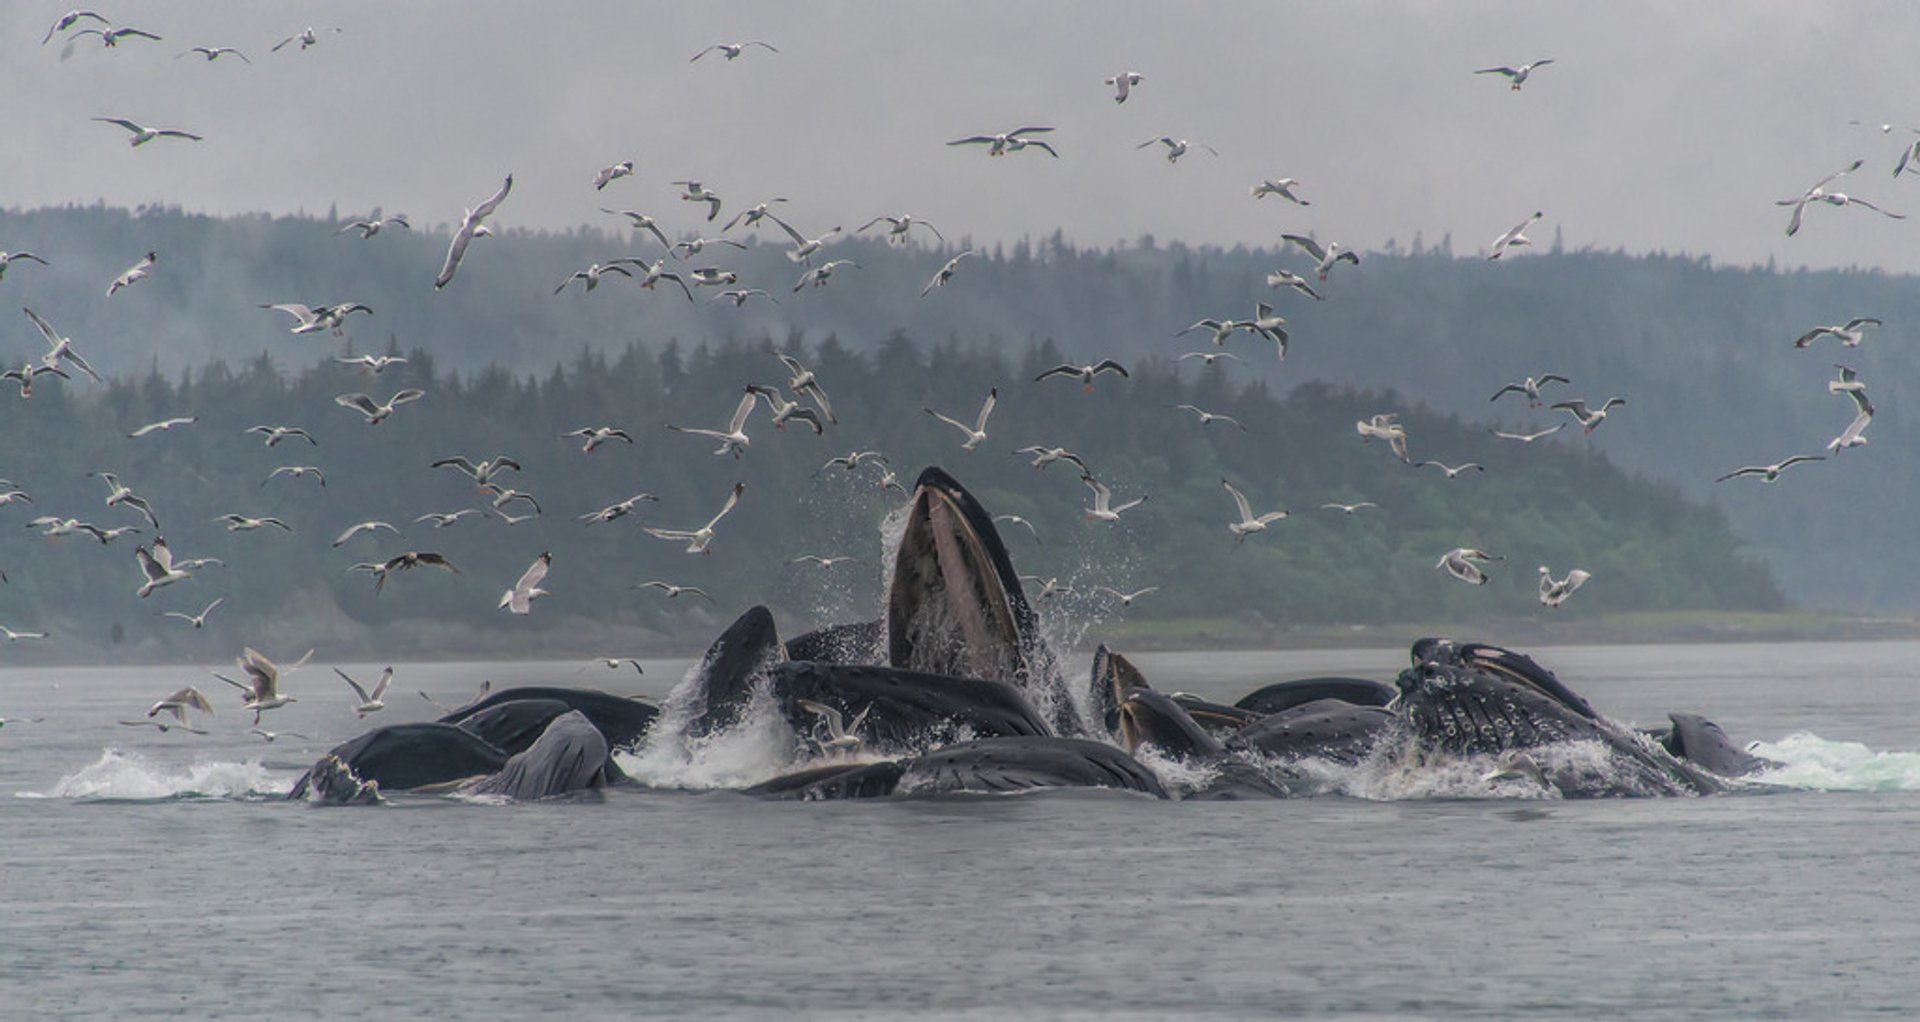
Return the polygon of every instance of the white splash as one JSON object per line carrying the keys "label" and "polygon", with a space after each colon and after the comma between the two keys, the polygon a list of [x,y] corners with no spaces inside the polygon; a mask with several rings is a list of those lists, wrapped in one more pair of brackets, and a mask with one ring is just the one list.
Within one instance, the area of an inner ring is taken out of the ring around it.
{"label": "white splash", "polygon": [[694,790],[745,788],[779,775],[791,765],[800,741],[784,718],[763,677],[756,680],[752,696],[739,722],[723,731],[695,738],[686,733],[704,688],[701,664],[696,663],[663,701],[660,714],[637,751],[615,754],[616,763],[634,780],[649,787]]}
{"label": "white splash", "polygon": [[254,798],[283,796],[290,787],[294,776],[274,774],[256,761],[239,762],[201,761],[182,767],[159,764],[139,755],[109,746],[94,763],[59,781],[45,797],[97,800],[161,800],[187,798]]}
{"label": "white splash", "polygon": [[1776,742],[1754,742],[1749,748],[1750,753],[1782,764],[1749,779],[1762,783],[1823,791],[1893,791],[1920,790],[1920,752],[1876,751],[1861,743],[1825,740],[1811,733],[1794,733]]}

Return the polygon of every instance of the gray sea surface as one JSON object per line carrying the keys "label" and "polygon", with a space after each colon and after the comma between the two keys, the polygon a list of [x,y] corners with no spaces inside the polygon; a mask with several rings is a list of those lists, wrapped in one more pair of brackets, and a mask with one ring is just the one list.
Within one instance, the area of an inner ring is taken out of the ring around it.
{"label": "gray sea surface", "polygon": [[[1528,650],[1615,719],[1653,726],[1669,711],[1700,711],[1780,762],[1781,793],[1663,800],[1582,802],[1484,797],[1401,785],[1395,797],[1176,803],[1097,793],[807,804],[757,802],[727,791],[610,790],[601,800],[506,805],[417,796],[378,807],[322,808],[277,797],[325,749],[373,725],[435,716],[418,691],[458,704],[481,682],[581,684],[658,697],[682,676],[686,662],[645,661],[646,674],[582,664],[400,664],[386,711],[362,723],[324,660],[285,678],[299,702],[268,714],[262,726],[312,739],[254,737],[234,692],[194,667],[0,670],[0,1005],[11,1018],[371,1019],[686,1018],[1196,1018],[1833,1019],[1920,1012],[1920,840],[1920,643],[1570,647]],[[1147,654],[1135,659],[1157,686],[1231,700],[1266,681],[1331,672],[1389,679],[1406,661],[1400,649],[1326,652]],[[219,707],[206,736],[123,727],[169,690],[199,683]],[[340,665],[371,681],[381,665]]]}

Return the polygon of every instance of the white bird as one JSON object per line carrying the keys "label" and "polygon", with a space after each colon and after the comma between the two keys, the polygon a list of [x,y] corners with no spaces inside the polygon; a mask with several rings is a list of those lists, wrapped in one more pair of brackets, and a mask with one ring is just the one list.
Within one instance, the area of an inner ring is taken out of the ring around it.
{"label": "white bird", "polygon": [[144,580],[136,595],[144,599],[154,590],[192,577],[190,573],[173,566],[171,553],[163,538],[156,538],[152,553],[144,547],[136,547],[136,560]]}
{"label": "white bird", "polygon": [[1883,209],[1865,200],[1859,199],[1837,191],[1828,191],[1826,186],[1837,178],[1855,171],[1863,165],[1863,161],[1856,159],[1846,167],[1827,176],[1796,198],[1776,201],[1776,205],[1794,207],[1785,233],[1790,237],[1794,236],[1800,228],[1804,213],[1809,204],[1820,203],[1837,206],[1858,205],[1872,210],[1893,219],[1905,219],[1905,215]]}
{"label": "white bird", "polygon": [[44,370],[66,375],[59,371],[59,364],[64,361],[79,369],[95,382],[102,382],[102,377],[73,347],[72,339],[58,333],[49,322],[28,307],[22,310],[50,345],[49,350],[39,358]]}
{"label": "white bird", "polygon": [[744,482],[738,482],[732,489],[723,507],[706,524],[695,530],[673,530],[643,527],[645,531],[657,538],[688,541],[686,552],[706,554],[714,537],[717,525],[737,504],[744,490]]}
{"label": "white bird", "polygon": [[1177,409],[1189,411],[1197,416],[1202,426],[1207,426],[1216,421],[1220,421],[1230,423],[1244,432],[1245,428],[1237,419],[1230,415],[1218,413],[1212,413],[1190,404],[1175,405]]}
{"label": "white bird", "polygon": [[28,640],[46,639],[49,633],[41,632],[16,631],[4,626],[0,626],[0,636],[3,636],[5,641],[9,643]]}
{"label": "white bird", "polygon": [[663,246],[671,250],[672,245],[654,218],[648,215],[632,210],[613,210],[602,207],[600,211],[613,215],[624,216],[628,218],[632,229],[649,231],[655,235]]}
{"label": "white bird", "polygon": [[[294,42],[298,41],[300,50],[304,51],[317,44],[319,40],[319,32],[314,28],[310,26],[301,31],[280,41],[270,48],[270,52],[276,52]],[[344,31],[336,26],[327,30],[336,33]]]}
{"label": "white bird", "polygon": [[176,618],[188,622],[193,629],[204,629],[206,622],[207,616],[216,608],[224,602],[224,596],[211,601],[199,614],[187,614],[183,612],[175,611],[163,612],[161,616]]}
{"label": "white bird", "polygon": [[1821,461],[1826,460],[1824,456],[1794,455],[1782,461],[1769,465],[1743,467],[1716,478],[1716,483],[1743,476],[1760,476],[1763,482],[1770,483],[1775,482],[1786,468],[1802,462]]}
{"label": "white bird", "polygon": [[1462,473],[1470,469],[1482,472],[1486,471],[1482,465],[1472,462],[1467,462],[1457,466],[1451,466],[1436,460],[1425,460],[1414,463],[1414,468],[1430,466],[1440,469],[1446,478],[1450,480],[1456,478]]}
{"label": "white bird", "polygon": [[1359,255],[1351,251],[1345,251],[1340,242],[1331,242],[1323,248],[1315,239],[1303,235],[1282,234],[1283,240],[1293,243],[1301,248],[1317,261],[1315,270],[1318,281],[1325,282],[1332,267],[1339,262],[1345,261],[1357,266],[1361,263]]}
{"label": "white bird", "polygon": [[294,531],[283,521],[274,517],[249,517],[235,512],[216,517],[213,521],[225,521],[229,532],[254,531],[270,526],[277,527],[290,533]]}
{"label": "white bird", "polygon": [[666,428],[673,431],[709,437],[719,441],[722,445],[714,451],[715,455],[731,454],[737,459],[750,445],[750,440],[744,430],[744,426],[758,400],[754,393],[749,392],[742,397],[725,429],[719,430],[680,426],[669,423]]}
{"label": "white bird", "polygon": [[632,272],[619,263],[630,262],[643,267],[647,265],[643,260],[631,259],[629,260],[612,260],[607,264],[593,263],[584,269],[574,271],[555,288],[553,294],[558,295],[576,279],[584,281],[584,291],[589,292],[597,287],[603,274],[610,272],[632,279]]}
{"label": "white bird", "polygon": [[1289,201],[1302,206],[1310,205],[1311,201],[1299,198],[1292,189],[1300,184],[1299,180],[1289,177],[1280,178],[1265,180],[1251,189],[1252,198],[1259,199],[1267,195],[1277,195]]}
{"label": "white bird", "polygon": [[1098,363],[1086,365],[1063,364],[1047,369],[1035,377],[1035,383],[1056,376],[1070,377],[1080,380],[1084,386],[1084,392],[1089,393],[1093,392],[1093,381],[1096,376],[1104,372],[1116,373],[1125,379],[1131,376],[1120,363],[1111,359],[1104,359]]}
{"label": "white bird", "polygon": [[44,259],[30,252],[23,251],[19,252],[10,252],[0,251],[0,279],[4,278],[5,273],[10,264],[16,261],[25,260],[35,262],[45,266],[50,264]]}
{"label": "white bird", "polygon": [[673,246],[670,251],[680,256],[683,260],[692,255],[701,253],[708,246],[718,244],[729,245],[741,250],[746,250],[747,246],[735,240],[724,238],[709,238],[697,236],[677,243]]}
{"label": "white bird", "polygon": [[811,257],[822,249],[828,242],[843,231],[840,226],[836,226],[816,238],[806,238],[796,229],[778,217],[769,214],[768,218],[774,220],[794,242],[794,248],[787,253],[788,258],[796,264],[809,265]]}
{"label": "white bird", "polygon": [[1020,515],[1003,513],[992,516],[992,521],[997,522],[1003,521],[1021,526],[1027,529],[1032,537],[1037,543],[1042,541],[1038,535],[1037,530],[1030,521]]}
{"label": "white bird", "polygon": [[465,516],[483,514],[478,508],[463,508],[454,512],[444,513],[429,512],[412,519],[415,524],[430,522],[434,528],[443,528],[453,524]]}
{"label": "white bird", "polygon": [[1830,336],[1836,338],[1846,347],[1856,347],[1861,343],[1867,327],[1877,327],[1883,325],[1881,319],[1870,317],[1857,317],[1849,320],[1843,325],[1827,325],[1817,326],[1799,337],[1794,343],[1795,348],[1806,348],[1823,336]]}
{"label": "white bird", "polygon": [[1081,477],[1083,482],[1094,492],[1094,506],[1086,511],[1087,520],[1111,523],[1117,522],[1122,513],[1143,503],[1148,499],[1144,495],[1117,507],[1112,506],[1112,494],[1108,487],[1089,474]]}
{"label": "white bird", "polygon": [[1200,319],[1173,336],[1178,337],[1197,330],[1206,330],[1211,332],[1212,342],[1218,347],[1223,347],[1235,331],[1249,328],[1248,323],[1232,319],[1221,320],[1209,317]]}
{"label": "white bird", "polygon": [[643,492],[578,517],[589,526],[610,522],[634,513],[640,502],[656,502],[657,498],[653,494]]}
{"label": "white bird", "polygon": [[303,428],[272,425],[256,425],[244,430],[243,434],[261,434],[266,437],[265,446],[270,448],[291,437],[298,437],[304,439],[311,445],[317,445],[317,441]]}
{"label": "white bird", "polygon": [[880,223],[885,222],[891,224],[885,240],[891,245],[903,245],[908,242],[910,229],[915,226],[923,227],[932,232],[939,239],[944,242],[944,237],[935,225],[927,221],[915,218],[911,213],[904,213],[898,217],[884,215],[876,217],[857,229],[856,233],[864,231]]}
{"label": "white bird", "polygon": [[370,520],[357,523],[344,530],[332,543],[332,547],[337,548],[343,545],[357,535],[364,533],[371,533],[383,529],[398,535],[400,530],[388,522],[377,520]]}
{"label": "white bird", "polygon": [[1523,233],[1545,216],[1542,212],[1536,212],[1523,222],[1496,238],[1490,247],[1489,260],[1498,260],[1509,248],[1531,246],[1531,240]]}
{"label": "white bird", "polygon": [[788,560],[788,564],[811,564],[822,569],[830,569],[836,564],[856,561],[852,556],[825,556],[810,554],[804,554]]}
{"label": "white bird", "polygon": [[1212,367],[1217,360],[1228,359],[1245,363],[1244,359],[1230,352],[1207,352],[1196,351],[1184,353],[1175,360],[1182,361],[1193,358],[1202,359],[1207,366]]}
{"label": "white bird", "polygon": [[372,354],[348,357],[335,357],[335,363],[344,365],[357,366],[365,373],[377,375],[394,366],[407,364],[409,360],[402,356],[373,355]]}
{"label": "white bird", "polygon": [[635,167],[633,160],[624,160],[602,169],[597,172],[594,179],[594,186],[596,191],[604,189],[609,183],[622,177],[629,176],[634,173]]}
{"label": "white bird", "polygon": [[1124,72],[1104,80],[1104,84],[1114,87],[1116,91],[1115,98],[1116,104],[1123,104],[1129,96],[1132,88],[1142,83],[1144,76],[1137,72]]}
{"label": "white bird", "polygon": [[838,466],[850,474],[864,462],[870,460],[876,461],[882,465],[887,464],[887,460],[881,452],[872,450],[850,452],[848,455],[833,458],[821,466],[820,472]]}
{"label": "white bird", "polygon": [[734,226],[743,226],[750,229],[757,227],[761,221],[771,215],[770,204],[789,201],[784,197],[774,197],[735,214],[722,228],[723,232],[731,230]]}
{"label": "white bird", "polygon": [[1351,504],[1332,502],[1320,504],[1321,509],[1335,510],[1350,516],[1363,509],[1370,508],[1376,508],[1380,505],[1370,501],[1363,501]]}
{"label": "white bird", "polygon": [[542,552],[526,570],[509,590],[505,591],[498,604],[500,609],[505,609],[516,615],[526,615],[530,613],[533,600],[551,593],[539,586],[549,573],[551,562],[550,553]]}
{"label": "white bird", "polygon": [[295,317],[295,325],[290,328],[290,333],[297,335],[332,331],[337,336],[341,335],[346,317],[355,312],[373,313],[372,308],[357,301],[335,305],[308,306],[301,303],[264,304],[259,307],[285,312]]}
{"label": "white bird", "polygon": [[154,720],[120,720],[119,724],[132,727],[151,726],[163,733],[176,729],[195,734],[204,735],[210,733],[205,730],[182,724],[168,724],[162,721]]}
{"label": "white bird", "polygon": [[[542,508],[532,494],[512,488],[501,487],[497,484],[481,484],[480,490],[491,494],[491,508],[498,511],[514,501],[525,501],[534,508],[534,515],[542,514]],[[513,524],[521,519],[508,519],[508,523]],[[500,517],[508,518],[504,513]]]}
{"label": "white bird", "polygon": [[710,52],[719,52],[729,61],[735,60],[743,54],[748,47],[758,46],[775,53],[780,52],[770,44],[759,40],[749,40],[742,42],[713,44],[703,49],[690,58],[690,63],[694,62]]}
{"label": "white bird", "polygon": [[996,157],[1020,151],[1029,146],[1040,148],[1057,159],[1059,154],[1048,142],[1023,136],[1051,132],[1054,128],[1039,126],[1026,126],[1005,133],[988,135],[977,135],[949,141],[947,145],[986,144],[989,156]]}
{"label": "white bird", "polygon": [[99,478],[109,487],[109,493],[105,500],[105,506],[111,507],[123,504],[133,508],[145,518],[151,527],[158,528],[157,519],[149,501],[135,494],[131,489],[120,482],[115,474],[103,472],[89,472],[88,475]]}
{"label": "white bird", "polygon": [[116,47],[120,39],[130,37],[144,38],[154,41],[160,41],[162,37],[141,29],[125,26],[110,26],[103,29],[88,28],[74,32],[70,38],[75,39],[88,34],[100,36],[105,47],[110,48]]}
{"label": "white bird", "polygon": [[426,396],[425,391],[417,388],[406,388],[397,392],[384,403],[376,403],[369,396],[362,393],[350,393],[336,396],[335,403],[362,412],[368,425],[378,425],[392,414],[399,405],[417,400]]}
{"label": "white bird", "polygon": [[787,386],[791,393],[806,396],[813,400],[828,423],[837,424],[838,420],[814,372],[792,357],[782,352],[774,352],[790,374]]}
{"label": "white bird", "polygon": [[583,427],[561,434],[561,438],[577,438],[583,441],[581,449],[583,453],[591,454],[602,444],[613,439],[623,440],[631,446],[634,442],[632,436],[623,429],[609,426]]}
{"label": "white bird", "polygon": [[1077,466],[1084,475],[1088,472],[1088,468],[1078,456],[1064,447],[1048,447],[1036,445],[1022,448],[1012,452],[1017,455],[1031,455],[1033,459],[1030,463],[1037,471],[1057,461],[1068,461]]}
{"label": "white bird", "polygon": [[195,416],[168,418],[140,426],[127,434],[128,438],[141,438],[157,432],[170,430],[174,427],[191,424],[197,421]]}
{"label": "white bird", "polygon": [[1133,601],[1142,596],[1158,591],[1159,587],[1155,586],[1147,587],[1140,590],[1128,593],[1124,593],[1112,587],[1101,585],[1100,589],[1117,599],[1122,607],[1130,607]]}
{"label": "white bird", "polygon": [[[250,648],[244,648],[243,656],[236,661],[251,681],[251,685],[244,685],[220,675],[214,675],[248,693],[244,707],[255,712],[254,727],[259,724],[261,714],[267,710],[282,707],[297,700],[295,696],[281,694],[278,689],[280,669],[265,656]],[[289,672],[305,663],[312,655],[311,649],[289,668]]]}
{"label": "white bird", "polygon": [[708,189],[699,180],[682,180],[671,183],[683,187],[682,201],[708,203],[709,211],[706,220],[710,222],[716,218],[721,208],[723,200],[719,194]]}
{"label": "white bird", "polygon": [[1522,393],[1528,398],[1529,407],[1538,408],[1543,404],[1540,389],[1551,382],[1570,383],[1569,379],[1561,375],[1552,373],[1545,373],[1537,377],[1529,376],[1519,383],[1506,383],[1488,401],[1496,401],[1509,392]]}
{"label": "white bird", "polygon": [[442,458],[430,463],[430,467],[451,467],[471,477],[478,486],[486,487],[501,472],[511,469],[517,472],[521,470],[521,466],[515,459],[502,455],[475,463],[462,456]]}
{"label": "white bird", "polygon": [[[1859,394],[1864,395],[1865,385],[1855,370],[1845,365],[1836,363],[1834,367],[1840,371],[1840,379],[1829,381],[1827,388],[1830,393],[1844,393],[1850,395]],[[1856,401],[1863,400],[1855,397]]]}
{"label": "white bird", "polygon": [[356,695],[358,702],[354,709],[359,718],[386,708],[382,698],[392,681],[394,673],[393,667],[387,666],[370,692],[338,667],[332,669],[347,683]]}
{"label": "white bird", "polygon": [[1166,136],[1150,139],[1136,146],[1136,149],[1143,149],[1155,144],[1163,144],[1167,149],[1166,158],[1169,163],[1175,163],[1193,147],[1196,146],[1209,152],[1217,157],[1220,153],[1211,146],[1201,143],[1192,143],[1185,139],[1176,139]]}
{"label": "white bird", "polygon": [[1317,292],[1305,278],[1291,271],[1282,268],[1269,273],[1266,279],[1267,287],[1274,288],[1287,287],[1315,300],[1324,300],[1324,296]]}
{"label": "white bird", "polygon": [[1071,586],[1060,584],[1058,576],[1051,576],[1043,579],[1036,575],[1021,575],[1021,580],[1039,583],[1041,587],[1032,598],[1036,601],[1062,595],[1072,595],[1074,591]]}
{"label": "white bird", "polygon": [[1841,434],[1827,444],[1826,449],[1835,453],[1848,448],[1867,445],[1869,439],[1864,436],[1864,431],[1871,422],[1874,414],[1870,407],[1863,406]]}
{"label": "white bird", "polygon": [[215,710],[210,701],[197,687],[189,685],[178,689],[152,704],[146,714],[147,718],[154,718],[163,713],[169,714],[180,724],[186,723],[186,711],[190,709],[207,714],[214,714]]}
{"label": "white bird", "polygon": [[923,408],[924,412],[962,432],[967,438],[961,448],[970,453],[986,439],[986,424],[997,401],[997,387],[991,389],[977,416],[975,423],[971,426],[928,408]]}
{"label": "white bird", "polygon": [[1286,354],[1289,335],[1285,328],[1286,320],[1275,313],[1271,306],[1264,302],[1257,302],[1256,307],[1256,315],[1254,319],[1243,324],[1243,328],[1256,335],[1276,343],[1278,359],[1284,360]]}
{"label": "white bird", "polygon": [[115,278],[107,287],[106,294],[110,298],[120,290],[138,281],[148,277],[157,260],[156,252],[148,251],[142,259]]}
{"label": "white bird", "polygon": [[1229,524],[1228,528],[1236,538],[1236,542],[1243,542],[1247,536],[1257,532],[1264,532],[1270,523],[1288,518],[1289,514],[1287,510],[1276,510],[1255,516],[1245,496],[1226,479],[1222,479],[1222,485],[1234,500],[1239,517],[1238,521]]}
{"label": "white bird", "polygon": [[335,231],[336,236],[352,231],[358,232],[361,240],[367,240],[378,234],[387,226],[394,225],[411,230],[411,223],[402,213],[384,217],[371,217],[365,220],[353,221]]}
{"label": "white bird", "polygon": [[1379,413],[1366,420],[1356,421],[1356,430],[1364,443],[1377,439],[1386,440],[1395,456],[1404,463],[1411,464],[1407,446],[1408,440],[1404,427],[1397,423],[1397,413]]}
{"label": "white bird", "polygon": [[1519,91],[1534,70],[1555,62],[1550,57],[1515,67],[1500,66],[1476,70],[1475,74],[1497,74],[1507,78],[1511,82],[1511,91]]}
{"label": "white bird", "polygon": [[715,267],[702,267],[690,270],[693,286],[724,286],[738,283],[739,279],[736,272]]}
{"label": "white bird", "polygon": [[960,261],[965,258],[975,254],[974,249],[968,249],[958,254],[946,262],[936,273],[923,288],[921,298],[926,297],[932,290],[945,286],[952,278],[957,271]]}
{"label": "white bird", "polygon": [[630,587],[634,589],[657,589],[665,593],[667,598],[672,599],[684,594],[693,594],[708,599],[710,603],[714,602],[712,597],[704,590],[696,586],[684,586],[676,585],[660,580],[650,580]]}
{"label": "white bird", "polygon": [[669,280],[679,285],[690,302],[694,300],[691,291],[682,277],[665,269],[665,256],[650,264],[645,264],[645,271],[638,282],[638,286],[652,292],[660,280]]}
{"label": "white bird", "polygon": [[33,386],[32,381],[40,375],[51,374],[56,375],[63,379],[70,379],[67,373],[58,368],[29,362],[19,367],[0,372],[0,379],[12,379],[19,383],[21,398],[31,398]]}
{"label": "white bird", "polygon": [[[23,502],[29,504],[34,502],[30,494],[17,488],[0,492],[0,506],[17,502]],[[6,485],[12,485],[4,481],[0,481]]]}
{"label": "white bird", "polygon": [[1517,433],[1507,432],[1495,429],[1489,429],[1490,434],[1499,438],[1517,441],[1523,443],[1530,443],[1556,433],[1565,428],[1566,423],[1562,422],[1552,427],[1529,433]]}
{"label": "white bird", "polygon": [[1539,599],[1542,605],[1552,608],[1561,605],[1575,591],[1591,578],[1590,572],[1579,569],[1572,569],[1565,578],[1558,580],[1553,579],[1548,566],[1542,565],[1538,567],[1539,579]]}
{"label": "white bird", "polygon": [[180,138],[193,141],[202,141],[203,137],[183,130],[151,128],[123,118],[94,117],[94,120],[117,125],[132,133],[128,145],[137,147],[159,138]]}
{"label": "white bird", "polygon": [[260,737],[267,742],[271,743],[281,738],[292,738],[304,741],[312,741],[311,737],[301,733],[286,731],[273,731],[255,727],[249,729],[249,733]]}
{"label": "white bird", "polygon": [[[845,723],[839,710],[831,706],[810,700],[800,699],[797,704],[819,719],[813,732],[810,736],[823,753],[829,755],[855,752],[864,745],[864,740],[859,736],[858,731],[873,707],[872,702],[863,708],[850,724]],[[817,732],[819,725],[824,725],[828,733],[827,740],[820,740]]]}
{"label": "white bird", "polygon": [[43,40],[43,45],[50,41],[54,34],[67,31],[83,18],[90,18],[97,21],[102,25],[111,26],[111,22],[103,16],[91,10],[77,9],[66,13],[56,20],[50,27]]}
{"label": "white bird", "polygon": [[486,218],[492,215],[511,190],[513,179],[509,173],[505,178],[502,187],[493,195],[475,208],[465,211],[460,226],[455,230],[442,267],[435,280],[435,289],[439,290],[445,287],[453,278],[468,246],[474,238],[491,235],[492,231],[484,222]]}
{"label": "white bird", "polygon": [[781,304],[769,292],[761,288],[747,288],[724,290],[713,295],[708,301],[731,301],[736,309],[744,306],[749,298],[755,296],[765,297],[769,301],[776,305]]}
{"label": "white bird", "polygon": [[263,488],[275,478],[285,475],[298,479],[308,476],[313,476],[323,488],[326,484],[325,477],[321,469],[316,466],[304,465],[286,465],[277,467],[271,471],[268,477],[259,485]]}
{"label": "white bird", "polygon": [[1625,405],[1625,399],[1620,397],[1610,397],[1598,410],[1590,409],[1584,400],[1580,399],[1552,404],[1551,408],[1557,410],[1565,410],[1581,424],[1585,433],[1590,434],[1606,419],[1609,409],[1616,405]]}
{"label": "white bird", "polygon": [[1456,548],[1447,552],[1436,565],[1436,569],[1443,568],[1454,577],[1474,585],[1485,585],[1490,579],[1474,562],[1483,563],[1503,559],[1472,548]]}
{"label": "white bird", "polygon": [[797,419],[809,425],[817,435],[823,434],[824,429],[819,417],[812,409],[803,407],[798,402],[787,400],[772,388],[750,383],[746,388],[747,393],[758,395],[765,400],[772,414],[772,423],[777,430],[783,430],[787,421]]}

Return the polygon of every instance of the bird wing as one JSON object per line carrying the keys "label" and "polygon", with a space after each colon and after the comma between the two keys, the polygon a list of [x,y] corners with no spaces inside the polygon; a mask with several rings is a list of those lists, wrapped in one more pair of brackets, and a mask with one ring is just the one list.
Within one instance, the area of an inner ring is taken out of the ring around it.
{"label": "bird wing", "polygon": [[1046,370],[1033,379],[1038,382],[1056,375],[1078,376],[1079,372],[1078,368],[1067,364],[1063,364]]}
{"label": "bird wing", "polygon": [[367,692],[361,685],[336,666],[333,670],[349,685],[362,704],[372,701]]}
{"label": "bird wing", "polygon": [[407,388],[395,393],[386,404],[390,407],[411,402],[426,397],[425,391],[417,388]]}
{"label": "bird wing", "polygon": [[1094,374],[1106,371],[1116,372],[1123,377],[1130,377],[1128,371],[1116,361],[1108,358],[1098,363],[1093,367]]}
{"label": "bird wing", "polygon": [[515,593],[522,593],[529,592],[540,584],[547,575],[550,569],[551,560],[550,553],[543,552],[526,570],[515,584],[514,589]]}
{"label": "bird wing", "polygon": [[736,506],[744,490],[744,482],[737,482],[720,511],[706,524],[706,529],[711,530]]}
{"label": "bird wing", "polygon": [[512,174],[505,177],[502,187],[494,194],[474,209],[470,217],[470,221],[477,222],[493,214],[500,204],[506,197],[510,191],[513,181]]}
{"label": "bird wing", "polygon": [[362,393],[350,393],[336,396],[335,402],[342,406],[356,409],[371,417],[379,413],[379,406],[368,396]]}
{"label": "bird wing", "polygon": [[58,346],[63,339],[56,333],[48,322],[32,310],[23,306],[23,311],[45,337],[50,345]]}
{"label": "bird wing", "polygon": [[1299,246],[1315,259],[1322,261],[1326,259],[1326,251],[1319,243],[1310,237],[1294,234],[1283,234],[1282,238]]}
{"label": "bird wing", "polygon": [[949,417],[930,408],[922,408],[926,413],[970,436],[973,431],[971,427],[964,423]]}
{"label": "bird wing", "polygon": [[973,432],[983,432],[997,401],[997,388],[992,388],[979,413]]}
{"label": "bird wing", "polygon": [[452,280],[465,251],[473,236],[470,226],[464,224],[461,229],[457,230],[452,239],[442,267],[436,277],[435,290],[443,288]]}
{"label": "bird wing", "polygon": [[743,396],[730,421],[727,432],[736,434],[740,432],[757,402],[757,395],[750,392]]}
{"label": "bird wing", "polygon": [[1242,493],[1230,484],[1227,480],[1223,479],[1221,484],[1233,498],[1242,522],[1251,520],[1253,516],[1248,502]]}

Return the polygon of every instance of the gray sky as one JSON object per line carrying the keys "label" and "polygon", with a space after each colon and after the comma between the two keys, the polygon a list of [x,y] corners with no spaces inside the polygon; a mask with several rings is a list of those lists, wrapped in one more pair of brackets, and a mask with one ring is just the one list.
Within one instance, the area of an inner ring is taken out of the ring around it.
{"label": "gray sky", "polygon": [[[1094,247],[1145,234],[1194,244],[1275,245],[1281,231],[1307,231],[1363,249],[1452,233],[1455,253],[1473,252],[1538,208],[1548,216],[1531,234],[1543,245],[1562,229],[1567,246],[1709,254],[1721,263],[1920,268],[1920,177],[1893,180],[1890,168],[1920,117],[1920,70],[1907,51],[1920,33],[1920,5],[1896,3],[1369,3],[973,2],[505,3],[501,2],[109,3],[102,13],[166,37],[103,49],[97,37],[39,45],[69,1],[8,4],[1,14],[0,205],[169,203],[209,213],[406,211],[422,226],[454,220],[513,172],[517,186],[495,221],[506,228],[610,224],[598,205],[652,211],[675,233],[710,229],[669,181],[697,177],[738,205],[788,195],[784,215],[809,234],[904,210],[933,221],[953,240],[1008,241],[1054,231]],[[1917,218],[1898,223],[1859,209],[1816,208],[1793,240],[1773,200],[1792,196],[1857,155],[1868,164],[1837,187]],[[1059,161],[1033,150],[999,159],[946,140],[1025,124],[1054,125]],[[203,144],[162,140],[136,149],[100,115],[204,133]],[[1301,178],[1310,209],[1248,197],[1254,182],[1279,175]],[[1474,68],[1553,58],[1519,93]],[[1214,145],[1175,164],[1135,144],[1164,134]],[[687,58],[711,42],[754,38],[778,46],[734,60]],[[173,57],[197,44],[239,46],[254,64]],[[307,52],[269,46],[307,26],[343,28]],[[1128,69],[1148,76],[1126,105],[1116,105],[1102,79]],[[595,170],[634,157],[640,173],[594,193]],[[1847,124],[1894,121],[1894,134]]]}

